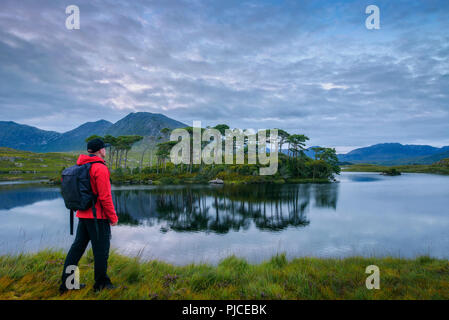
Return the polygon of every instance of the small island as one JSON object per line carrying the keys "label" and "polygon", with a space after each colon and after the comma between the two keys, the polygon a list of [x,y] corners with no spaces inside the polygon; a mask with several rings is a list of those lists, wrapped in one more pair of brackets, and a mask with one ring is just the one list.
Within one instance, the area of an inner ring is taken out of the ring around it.
{"label": "small island", "polygon": [[[267,167],[259,162],[250,165],[248,152],[249,148],[248,139],[244,140],[242,154],[244,159],[243,164],[238,163],[235,155],[233,164],[225,164],[225,156],[218,164],[193,163],[192,159],[187,163],[174,164],[171,160],[171,151],[177,142],[169,140],[171,130],[163,127],[157,137],[146,137],[135,135],[112,136],[108,135],[101,137],[97,135],[92,135],[85,139],[86,143],[95,138],[102,138],[108,145],[106,162],[111,172],[111,183],[118,185],[143,185],[216,184],[270,184],[299,183],[330,183],[336,181],[335,176],[341,172],[335,148],[313,147],[307,148],[306,143],[310,138],[302,134],[291,134],[278,128],[278,163],[276,172],[271,175],[259,175],[260,168]],[[75,151],[68,153],[37,153],[0,147],[0,180],[45,180],[50,184],[59,184],[61,180],[60,174],[62,170],[75,164],[79,153]],[[224,135],[230,127],[224,123],[212,127]],[[186,127],[185,129],[190,136],[187,139],[193,147],[193,127]]]}
{"label": "small island", "polygon": [[381,175],[390,176],[397,176],[401,175],[401,172],[395,168],[392,168],[381,172]]}

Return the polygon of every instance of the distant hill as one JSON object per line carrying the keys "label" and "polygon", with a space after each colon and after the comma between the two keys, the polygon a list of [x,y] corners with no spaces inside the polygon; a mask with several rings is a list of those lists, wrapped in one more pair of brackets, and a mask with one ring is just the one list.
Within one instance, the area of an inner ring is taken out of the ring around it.
{"label": "distant hill", "polygon": [[85,147],[85,139],[90,136],[95,134],[96,135],[103,136],[106,132],[113,124],[110,122],[104,120],[100,120],[95,122],[88,122],[76,128],[61,135],[49,144],[45,145],[40,148],[40,152],[59,152],[79,150],[83,150]]}
{"label": "distant hill", "polygon": [[[321,146],[311,146],[304,150],[304,154],[309,157],[313,159],[315,159],[315,150],[314,152],[313,148],[318,148]],[[282,153],[287,155],[288,153],[288,149],[282,149],[281,152]]]}
{"label": "distant hill", "polygon": [[105,120],[101,120],[94,122],[88,122],[70,131],[63,133],[42,130],[31,126],[19,124],[11,121],[0,121],[0,147],[7,147],[21,150],[37,152],[63,152],[84,150],[85,146],[85,139],[94,134],[102,136],[108,134],[115,136],[126,135],[139,135],[146,136],[157,135],[161,129],[166,127],[172,129],[188,126],[187,125],[163,115],[144,112],[131,113],[114,124]]}
{"label": "distant hill", "polygon": [[[318,146],[313,146],[311,147],[310,147],[304,150],[305,155],[313,159],[315,158],[315,152],[311,149],[316,147]],[[289,153],[288,149],[283,149],[282,148],[281,153],[288,155]]]}
{"label": "distant hill", "polygon": [[426,145],[403,145],[399,143],[384,143],[356,149],[346,154],[339,154],[338,157],[340,162],[362,163],[369,163],[387,165],[420,164],[431,164],[437,161],[448,157],[449,150],[449,146],[438,148]]}
{"label": "distant hill", "polygon": [[61,136],[62,134],[57,132],[41,130],[31,126],[19,124],[11,121],[0,121],[0,146],[30,151],[38,151],[42,148],[50,144]]}
{"label": "distant hill", "polygon": [[155,136],[159,134],[160,130],[166,127],[172,129],[186,127],[187,125],[173,119],[169,118],[164,115],[144,112],[139,112],[137,113],[131,113],[111,126],[106,130],[106,134],[109,134],[113,136],[128,135]]}
{"label": "distant hill", "polygon": [[427,156],[410,159],[410,161],[411,161],[416,164],[428,164],[432,163],[437,162],[446,158],[449,158],[449,147],[443,147],[442,150],[444,150],[443,152],[439,152],[435,154]]}

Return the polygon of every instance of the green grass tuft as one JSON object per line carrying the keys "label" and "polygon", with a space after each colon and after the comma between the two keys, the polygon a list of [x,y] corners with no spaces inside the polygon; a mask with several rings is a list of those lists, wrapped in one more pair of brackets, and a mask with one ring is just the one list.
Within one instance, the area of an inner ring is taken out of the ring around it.
{"label": "green grass tuft", "polygon": [[[128,257],[112,252],[109,261],[109,275],[118,288],[113,290],[96,293],[92,290],[94,273],[92,252],[90,250],[79,263],[81,280],[89,286],[84,290],[70,292],[61,296],[57,294],[65,252],[45,250],[34,254],[5,255],[0,257],[0,299],[148,299],[152,300],[165,299],[449,299],[449,261],[423,256],[415,259],[385,258],[369,258],[355,257],[339,259],[299,258],[288,261],[285,254],[279,254],[260,264],[249,264],[246,260],[233,256],[224,259],[216,266],[205,264],[192,264],[184,266],[174,266],[157,260],[141,261],[140,257]],[[365,285],[367,265],[377,265],[380,269],[380,290],[368,290]]]}

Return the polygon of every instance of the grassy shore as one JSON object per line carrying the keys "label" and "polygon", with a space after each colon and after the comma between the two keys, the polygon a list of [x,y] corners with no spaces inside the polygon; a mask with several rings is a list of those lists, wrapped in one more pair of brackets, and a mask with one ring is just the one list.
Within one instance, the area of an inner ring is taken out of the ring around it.
{"label": "grassy shore", "polygon": [[[158,185],[171,185],[208,184],[210,180],[216,179],[214,178],[216,177],[206,176],[196,173],[189,174],[189,173],[178,174],[169,172],[159,173],[160,174],[152,173],[134,173],[136,174],[122,173],[121,174],[113,173],[111,177],[113,184],[120,185],[143,185],[147,184]],[[256,184],[274,184],[297,183],[330,183],[330,179],[294,178],[285,179],[278,176],[270,176],[248,175],[233,173],[231,174],[221,174],[218,176],[222,179],[224,184],[229,185]]]}
{"label": "grassy shore", "polygon": [[[233,256],[226,258],[216,266],[201,264],[182,266],[175,266],[159,261],[140,262],[138,258],[132,258],[112,253],[109,262],[109,275],[118,288],[111,291],[93,292],[93,259],[91,251],[80,262],[81,283],[87,283],[87,288],[60,296],[57,290],[64,257],[64,253],[60,251],[43,251],[35,254],[26,254],[0,257],[0,299],[449,299],[449,261],[423,257],[412,259],[386,258],[362,258],[358,257],[342,259],[299,258],[288,261],[284,255],[278,255],[263,263],[254,265]],[[366,276],[365,268],[370,265],[377,265],[380,269],[380,290],[368,290],[365,285]]]}
{"label": "grassy shore", "polygon": [[65,153],[36,153],[16,150],[8,148],[0,147],[0,181],[30,180],[53,179],[59,176],[62,169],[73,165],[76,161],[76,156]]}
{"label": "grassy shore", "polygon": [[437,164],[427,165],[410,165],[388,166],[383,166],[372,164],[353,164],[355,165],[344,166],[341,171],[352,172],[384,172],[392,169],[396,169],[400,172],[407,173],[423,173],[438,174],[449,175],[449,166],[441,165]]}
{"label": "grassy shore", "polygon": [[[148,172],[148,167],[142,173],[137,168],[113,170],[111,177],[113,184],[152,184],[156,185],[183,184],[203,184],[218,177],[223,180],[225,184],[272,184],[295,183],[330,183],[329,179],[294,178],[296,177],[284,178],[278,174],[271,176],[261,176],[257,174],[258,168],[253,165],[233,165],[229,166],[217,165],[213,170],[209,167],[193,173],[177,173],[172,164],[168,164],[166,170],[156,173],[154,168]],[[61,170],[76,163],[77,155],[70,153],[36,153],[0,147],[0,181],[31,180],[50,180],[54,183],[59,183]],[[401,172],[416,173],[449,174],[449,160],[444,160],[431,165],[417,165],[383,166],[372,164],[356,164],[343,167],[341,171],[358,172],[382,172],[395,169]]]}
{"label": "grassy shore", "polygon": [[[180,173],[175,170],[173,164],[169,163],[164,169],[149,168],[145,167],[142,173],[138,168],[111,170],[111,180],[113,184],[142,184],[165,185],[190,184],[206,184],[211,180],[217,178],[221,178],[225,184],[272,184],[295,183],[328,183],[330,179],[318,178],[314,179],[310,178],[284,178],[279,175],[260,176],[258,173],[258,166],[252,165],[217,165],[213,168],[209,166],[204,167],[192,173],[184,172]],[[8,148],[0,147],[0,181],[35,180],[49,180],[50,183],[55,184],[60,183],[60,174],[63,168],[69,167],[76,164],[77,154],[69,153],[36,153]]]}

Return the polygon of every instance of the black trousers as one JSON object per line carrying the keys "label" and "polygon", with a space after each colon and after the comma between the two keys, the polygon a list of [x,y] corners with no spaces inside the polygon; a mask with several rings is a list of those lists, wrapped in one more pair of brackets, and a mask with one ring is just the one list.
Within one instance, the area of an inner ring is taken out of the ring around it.
{"label": "black trousers", "polygon": [[112,283],[107,275],[107,265],[109,254],[111,235],[111,228],[108,220],[104,219],[98,219],[98,225],[99,235],[97,236],[94,219],[79,218],[79,221],[75,239],[67,255],[64,265],[62,277],[62,282],[61,286],[65,286],[67,278],[71,274],[66,272],[68,266],[73,265],[77,266],[88,245],[89,241],[91,241],[94,258],[94,270],[95,284],[94,288],[100,288],[105,285]]}

